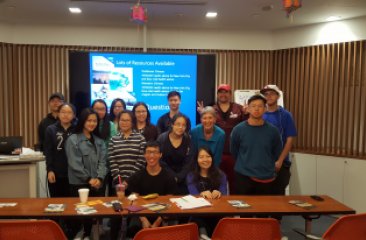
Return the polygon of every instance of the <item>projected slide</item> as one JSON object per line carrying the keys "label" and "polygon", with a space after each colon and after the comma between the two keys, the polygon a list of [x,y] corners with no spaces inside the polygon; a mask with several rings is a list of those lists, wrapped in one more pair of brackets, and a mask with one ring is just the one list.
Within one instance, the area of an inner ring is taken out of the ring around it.
{"label": "projected slide", "polygon": [[176,90],[182,94],[181,112],[189,116],[193,126],[196,121],[196,99],[197,55],[178,55],[156,54],[128,54],[106,53],[90,53],[90,68],[91,102],[97,99],[104,99],[109,106],[114,98],[122,98],[126,103],[128,109],[131,110],[134,104],[139,101],[145,102],[148,106],[151,113],[151,121],[155,124],[160,116],[170,110],[169,109],[167,98],[168,91]]}

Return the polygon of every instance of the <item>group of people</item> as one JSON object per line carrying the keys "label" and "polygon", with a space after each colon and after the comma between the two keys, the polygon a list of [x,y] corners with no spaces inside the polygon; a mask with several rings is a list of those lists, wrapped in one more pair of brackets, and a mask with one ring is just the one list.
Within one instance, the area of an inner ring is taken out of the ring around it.
{"label": "group of people", "polygon": [[[231,193],[247,195],[252,194],[284,194],[289,181],[291,161],[287,158],[297,131],[290,113],[277,104],[281,92],[276,85],[268,85],[258,94],[252,96],[245,107],[232,102],[231,86],[222,83],[217,90],[217,103],[213,106],[203,106],[203,102],[198,102],[201,123],[192,129],[190,119],[183,113],[179,111],[182,96],[176,91],[170,91],[167,97],[170,111],[160,117],[155,127],[150,121],[150,113],[146,104],[142,102],[136,103],[131,111],[127,110],[125,102],[119,98],[113,101],[108,115],[106,102],[101,99],[95,100],[89,108],[83,109],[77,121],[74,106],[66,102],[63,95],[59,93],[52,94],[49,99],[50,113],[39,123],[39,144],[46,157],[47,177],[50,197],[61,197],[78,196],[78,188],[89,188],[91,196],[115,196],[114,186],[122,182],[127,186],[126,194],[135,193],[142,195],[157,193],[161,195],[173,194],[178,195],[192,194],[212,199]],[[65,225],[71,225],[70,237],[74,236],[83,223],[85,240],[91,235],[92,220],[85,220],[77,225],[74,221]],[[142,217],[137,222],[140,228],[159,227],[164,220],[160,218],[153,219]],[[212,219],[191,219],[211,231],[216,223]],[[111,221],[111,239],[117,239],[120,226],[120,221]]]}

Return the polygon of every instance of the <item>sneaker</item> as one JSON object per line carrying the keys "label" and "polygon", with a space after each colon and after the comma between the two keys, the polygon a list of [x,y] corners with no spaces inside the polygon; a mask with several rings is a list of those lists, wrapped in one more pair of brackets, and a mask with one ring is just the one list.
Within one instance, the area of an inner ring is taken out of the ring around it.
{"label": "sneaker", "polygon": [[80,230],[75,236],[73,239],[74,240],[83,240],[83,236],[84,232],[83,230]]}
{"label": "sneaker", "polygon": [[90,240],[90,238],[91,237],[87,236],[82,239],[84,240]]}

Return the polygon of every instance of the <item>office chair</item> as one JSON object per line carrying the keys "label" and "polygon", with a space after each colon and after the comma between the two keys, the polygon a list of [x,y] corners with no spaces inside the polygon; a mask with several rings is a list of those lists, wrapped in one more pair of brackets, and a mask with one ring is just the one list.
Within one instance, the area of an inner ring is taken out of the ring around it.
{"label": "office chair", "polygon": [[134,240],[189,240],[198,240],[198,228],[196,224],[194,223],[191,223],[187,224],[177,225],[171,226],[167,226],[155,228],[146,228],[141,230],[135,235]]}
{"label": "office chair", "polygon": [[307,239],[322,240],[362,240],[366,239],[366,213],[361,214],[356,214],[346,215],[341,217],[334,222],[321,237],[316,236],[312,234],[308,234],[302,230],[294,229],[294,230],[302,235]]}
{"label": "office chair", "polygon": [[224,218],[220,220],[215,229],[212,236],[212,240],[281,240],[280,226],[277,220],[270,218]]}
{"label": "office chair", "polygon": [[0,240],[5,240],[9,239],[14,240],[35,240],[33,239],[42,240],[47,240],[51,239],[56,240],[67,240],[67,239],[62,230],[54,221],[48,220],[0,220]]}

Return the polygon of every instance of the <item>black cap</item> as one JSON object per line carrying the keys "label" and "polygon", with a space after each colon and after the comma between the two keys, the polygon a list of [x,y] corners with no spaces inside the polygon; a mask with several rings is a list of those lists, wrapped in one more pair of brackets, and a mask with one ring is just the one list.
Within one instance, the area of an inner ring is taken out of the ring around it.
{"label": "black cap", "polygon": [[259,93],[257,93],[253,95],[249,98],[247,103],[250,104],[251,101],[252,103],[252,101],[260,99],[263,100],[263,101],[265,105],[267,101],[265,97],[265,96]]}
{"label": "black cap", "polygon": [[54,92],[56,93],[51,94],[49,98],[49,102],[50,101],[55,98],[58,98],[63,101],[65,100],[64,95],[58,92]]}

